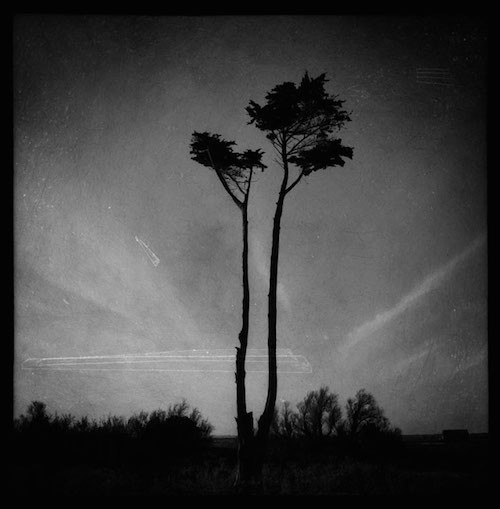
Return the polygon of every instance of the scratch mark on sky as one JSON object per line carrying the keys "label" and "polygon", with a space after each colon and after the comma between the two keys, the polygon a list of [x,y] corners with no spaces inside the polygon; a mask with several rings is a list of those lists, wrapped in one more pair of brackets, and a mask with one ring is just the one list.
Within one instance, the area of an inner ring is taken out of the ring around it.
{"label": "scratch mark on sky", "polygon": [[[101,356],[56,357],[35,359],[31,358],[25,360],[22,365],[22,369],[34,371],[44,370],[57,371],[159,371],[184,372],[198,371],[209,372],[234,372],[235,350],[201,350],[154,352],[142,354],[125,354]],[[312,367],[304,356],[293,354],[290,349],[277,349],[278,372],[287,373],[312,373]],[[247,372],[267,372],[267,349],[250,349],[247,353]]]}
{"label": "scratch mark on sky", "polygon": [[143,249],[154,266],[157,267],[160,261],[159,259],[143,241],[136,236],[135,239]]}

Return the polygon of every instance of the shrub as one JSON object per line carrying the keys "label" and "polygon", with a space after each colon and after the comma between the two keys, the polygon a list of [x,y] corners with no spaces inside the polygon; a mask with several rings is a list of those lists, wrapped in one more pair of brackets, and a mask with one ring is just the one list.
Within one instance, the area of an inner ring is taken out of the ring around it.
{"label": "shrub", "polygon": [[47,411],[45,403],[35,401],[30,404],[26,414],[14,420],[14,438],[18,448],[53,461],[63,458],[68,461],[84,460],[111,461],[140,456],[152,459],[175,457],[199,450],[210,441],[213,427],[196,408],[191,409],[185,400],[164,410],[159,409],[149,413],[141,411],[127,420],[122,417],[110,415],[97,421],[84,417],[77,419],[69,414],[51,416]]}

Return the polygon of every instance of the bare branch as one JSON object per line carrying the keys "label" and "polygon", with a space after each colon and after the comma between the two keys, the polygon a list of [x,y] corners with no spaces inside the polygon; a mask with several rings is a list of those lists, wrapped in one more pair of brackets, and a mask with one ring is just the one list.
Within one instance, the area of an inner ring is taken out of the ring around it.
{"label": "bare branch", "polygon": [[213,160],[209,149],[207,148],[206,150],[209,156],[211,163],[211,164],[223,186],[226,191],[237,206],[241,209],[243,206],[243,202],[235,196],[230,188],[227,183],[218,167],[215,165]]}
{"label": "bare branch", "polygon": [[246,208],[249,198],[251,185],[252,181],[253,173],[253,168],[250,168],[247,183],[247,187],[244,199],[244,205]]}
{"label": "bare branch", "polygon": [[[305,133],[299,141],[288,150],[288,155],[292,155],[296,152],[298,148],[305,140],[309,139],[314,136],[320,131],[324,128],[328,126],[328,121],[324,120],[315,126],[305,129]],[[298,136],[296,134],[292,136]],[[300,147],[303,148],[305,147]]]}
{"label": "bare branch", "polygon": [[281,157],[282,155],[281,147],[281,143],[279,143],[271,141],[271,146],[272,144],[273,148],[277,154],[277,155]]}
{"label": "bare branch", "polygon": [[288,194],[299,182],[303,176],[304,175],[304,171],[302,170],[296,180],[289,186],[285,189],[285,194]]}
{"label": "bare branch", "polygon": [[[243,190],[240,186],[237,178],[235,178],[232,174],[228,172],[226,174],[234,183],[240,192],[244,195],[246,195],[246,191]],[[247,183],[248,185],[248,183],[247,179],[243,179],[242,182]]]}
{"label": "bare branch", "polygon": [[237,206],[241,209],[243,206],[243,202],[237,197],[236,197],[232,191],[218,168],[215,168],[216,173],[224,188],[230,196],[231,198]]}
{"label": "bare branch", "polygon": [[279,165],[279,166],[283,168],[283,163],[281,159],[273,158],[275,159],[273,159],[275,163]]}

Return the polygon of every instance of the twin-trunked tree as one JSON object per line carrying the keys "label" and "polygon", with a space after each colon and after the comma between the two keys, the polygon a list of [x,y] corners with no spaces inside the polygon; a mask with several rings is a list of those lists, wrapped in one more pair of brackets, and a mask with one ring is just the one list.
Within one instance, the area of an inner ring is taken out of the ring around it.
{"label": "twin-trunked tree", "polygon": [[326,74],[311,78],[306,72],[298,86],[291,82],[285,82],[274,87],[266,96],[266,103],[262,106],[251,100],[246,110],[252,124],[265,133],[278,157],[275,160],[282,170],[282,178],[273,222],[268,301],[268,391],[265,407],[254,432],[253,412],[247,412],[245,392],[245,361],[248,342],[249,322],[248,237],[248,206],[252,179],[254,170],[267,168],[262,162],[263,151],[248,150],[242,153],[233,152],[234,142],[226,141],[217,134],[193,132],[191,144],[192,159],[215,171],[224,188],[242,213],[243,239],[243,253],[242,257],[243,283],[242,326],[239,336],[240,345],[237,349],[236,362],[238,453],[237,481],[242,482],[260,477],[264,460],[267,439],[273,418],[277,393],[277,370],[276,347],[278,262],[281,218],[286,197],[303,178],[318,170],[344,165],[344,158],[352,158],[353,149],[343,145],[341,140],[335,136],[350,119],[348,112],[342,109],[343,101],[325,92]]}

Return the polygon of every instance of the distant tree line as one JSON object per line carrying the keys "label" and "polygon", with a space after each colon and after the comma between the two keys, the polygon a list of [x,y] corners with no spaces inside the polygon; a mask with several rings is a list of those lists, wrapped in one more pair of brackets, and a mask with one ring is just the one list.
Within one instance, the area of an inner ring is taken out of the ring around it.
{"label": "distant tree line", "polygon": [[[197,408],[191,408],[186,401],[182,401],[169,406],[167,410],[142,411],[134,414],[128,419],[112,415],[99,419],[90,419],[85,416],[78,418],[70,414],[50,414],[45,403],[37,401],[31,403],[24,414],[14,420],[14,445],[19,457],[45,462],[100,462],[143,461],[147,463],[166,463],[207,451],[212,441],[213,426],[201,414]],[[343,411],[337,394],[331,392],[327,386],[322,386],[319,390],[311,391],[294,408],[288,400],[275,410],[271,428],[271,436],[279,446],[274,452],[279,456],[299,452],[301,456],[319,453],[326,455],[366,453],[387,453],[400,443],[401,431],[392,426],[372,394],[363,389],[347,400]]]}
{"label": "distant tree line", "polygon": [[26,413],[15,419],[13,425],[14,444],[20,454],[27,458],[49,461],[59,461],[63,459],[70,461],[105,460],[145,459],[164,462],[204,450],[211,443],[213,427],[201,414],[197,408],[191,408],[186,401],[182,401],[169,406],[167,410],[158,409],[149,413],[142,411],[127,418],[112,415],[99,419],[90,419],[85,416],[78,418],[70,414],[50,414],[45,403],[38,401],[31,402]]}
{"label": "distant tree line", "polygon": [[401,430],[391,425],[383,410],[376,401],[375,397],[364,389],[359,390],[354,397],[347,400],[344,416],[337,394],[331,392],[327,386],[322,386],[319,390],[311,391],[293,408],[290,402],[286,401],[275,411],[271,431],[275,438],[291,440],[304,439],[310,442],[334,442],[344,446],[348,446],[350,451],[389,447],[399,442],[401,437]]}

